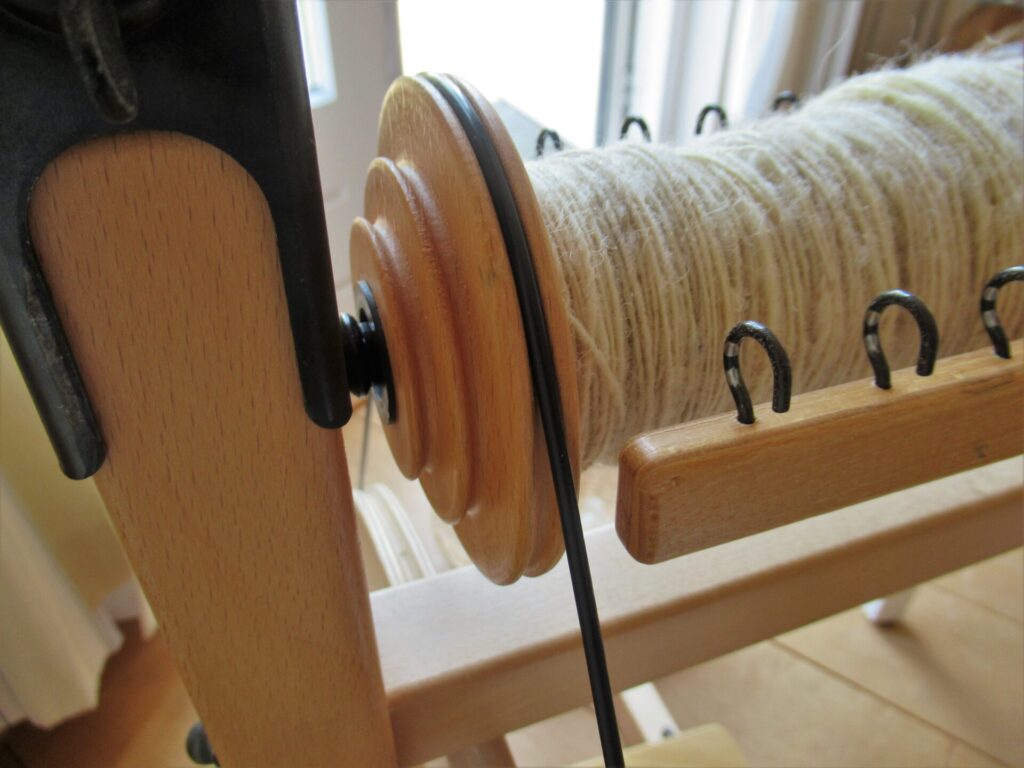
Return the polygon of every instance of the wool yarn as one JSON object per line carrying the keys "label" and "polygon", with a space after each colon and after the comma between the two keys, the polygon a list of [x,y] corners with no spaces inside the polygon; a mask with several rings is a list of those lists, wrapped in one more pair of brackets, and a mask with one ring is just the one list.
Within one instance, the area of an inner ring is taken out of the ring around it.
{"label": "wool yarn", "polygon": [[[979,293],[990,276],[1024,257],[1024,64],[1019,47],[992,53],[936,57],[902,70],[883,70],[848,79],[791,112],[712,134],[685,148],[628,142],[594,150],[568,151],[526,164],[564,281],[564,296],[575,338],[581,411],[583,464],[614,459],[625,441],[636,433],[730,410],[731,400],[722,374],[722,342],[733,324],[751,318],[770,326],[787,349],[793,365],[795,392],[812,390],[871,375],[860,334],[864,309],[879,292],[899,287],[918,294],[934,313],[940,329],[940,358],[988,344],[978,312]],[[883,316],[882,343],[893,369],[913,365],[918,342],[917,328],[895,308]],[[762,351],[750,342],[743,347],[742,367],[755,403],[770,399],[770,370]],[[1000,296],[999,314],[1009,333],[1019,333],[1024,319],[1024,300]]]}

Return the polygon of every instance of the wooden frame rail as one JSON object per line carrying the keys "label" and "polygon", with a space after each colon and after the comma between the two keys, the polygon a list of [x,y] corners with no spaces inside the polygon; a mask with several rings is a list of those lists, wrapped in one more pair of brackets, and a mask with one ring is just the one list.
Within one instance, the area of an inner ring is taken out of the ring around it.
{"label": "wooden frame rail", "polygon": [[911,368],[895,373],[891,390],[878,389],[870,378],[794,397],[789,412],[778,414],[762,408],[754,425],[739,424],[734,412],[641,435],[630,441],[621,453],[616,526],[625,547],[639,562],[656,563],[1019,454],[1024,444],[1024,363],[1024,341],[1012,345],[1013,360],[1000,359],[988,348],[940,360],[933,375],[921,378]]}
{"label": "wooden frame rail", "polygon": [[[611,527],[589,534],[588,542],[613,685],[621,690],[698,663],[1021,545],[1022,471],[1020,459],[1010,459],[652,567],[640,565],[627,556]],[[467,747],[586,703],[588,687],[564,562],[543,577],[498,588],[470,567],[371,595],[371,600],[399,762],[408,765]]]}

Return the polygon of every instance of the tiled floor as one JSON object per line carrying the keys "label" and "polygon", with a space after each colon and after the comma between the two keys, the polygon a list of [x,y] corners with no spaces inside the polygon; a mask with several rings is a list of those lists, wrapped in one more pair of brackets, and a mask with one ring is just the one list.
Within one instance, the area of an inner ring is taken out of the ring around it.
{"label": "tiled floor", "polygon": [[[917,590],[903,624],[883,630],[869,623],[855,609],[657,681],[657,686],[682,728],[716,720],[729,729],[754,766],[980,766],[1024,764],[1024,555],[1019,549],[935,581]],[[145,643],[134,635],[106,669],[100,709],[47,732],[22,726],[7,735],[0,753],[0,768],[66,766],[117,768],[187,766],[182,739],[196,716],[160,638]],[[599,751],[589,712],[578,710],[509,735],[513,753],[521,764],[551,764],[585,759]],[[369,444],[366,481],[387,483],[408,508],[440,567],[446,556],[418,486],[398,476],[379,427],[374,423]],[[580,505],[588,527],[609,521],[614,498],[615,472],[604,468],[585,475]],[[353,481],[357,482],[363,419],[357,416],[345,431]]]}

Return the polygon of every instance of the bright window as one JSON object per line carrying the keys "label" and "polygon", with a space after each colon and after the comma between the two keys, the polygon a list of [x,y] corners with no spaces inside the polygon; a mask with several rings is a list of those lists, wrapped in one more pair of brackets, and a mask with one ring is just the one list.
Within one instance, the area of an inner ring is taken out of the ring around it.
{"label": "bright window", "polygon": [[333,59],[326,10],[323,0],[297,0],[297,7],[304,62],[311,106],[315,108],[332,102],[336,97]]}
{"label": "bright window", "polygon": [[594,146],[601,68],[604,3],[593,0],[399,0],[399,22],[403,70],[407,75],[425,71],[455,74],[475,86],[491,101],[504,100],[544,126],[557,130],[564,139],[578,146]]}

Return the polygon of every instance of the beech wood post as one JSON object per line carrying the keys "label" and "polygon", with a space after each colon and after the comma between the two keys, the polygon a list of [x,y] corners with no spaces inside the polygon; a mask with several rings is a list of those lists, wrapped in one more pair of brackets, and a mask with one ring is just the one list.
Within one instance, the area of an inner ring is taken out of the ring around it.
{"label": "beech wood post", "polygon": [[92,140],[69,149],[49,166],[34,188],[29,214],[32,239],[108,445],[108,458],[95,480],[223,766],[394,765],[395,753],[353,514],[351,490],[340,432],[317,428],[305,414],[272,221],[263,193],[241,166],[212,146],[180,134],[134,133]]}

